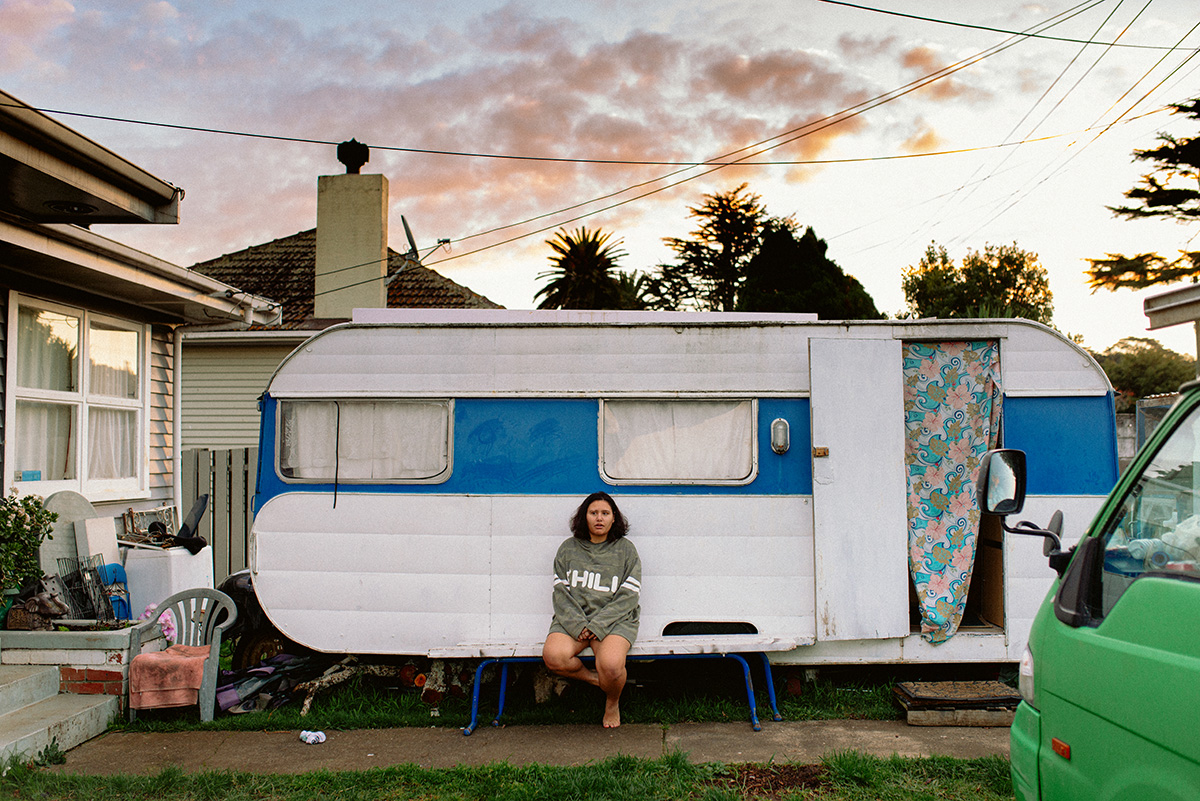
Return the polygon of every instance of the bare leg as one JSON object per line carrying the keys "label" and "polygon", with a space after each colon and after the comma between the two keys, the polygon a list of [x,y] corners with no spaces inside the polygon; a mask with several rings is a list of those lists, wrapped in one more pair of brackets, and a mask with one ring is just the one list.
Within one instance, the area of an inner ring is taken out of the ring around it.
{"label": "bare leg", "polygon": [[611,634],[601,640],[596,640],[591,643],[595,656],[599,687],[606,693],[606,703],[603,721],[604,728],[613,728],[621,726],[619,702],[627,678],[626,657],[631,645],[629,641],[618,635]]}
{"label": "bare leg", "polygon": [[594,686],[601,685],[596,671],[588,668],[577,656],[591,643],[582,643],[560,632],[551,632],[548,636],[543,649],[543,660],[549,671],[566,678],[583,681]]}

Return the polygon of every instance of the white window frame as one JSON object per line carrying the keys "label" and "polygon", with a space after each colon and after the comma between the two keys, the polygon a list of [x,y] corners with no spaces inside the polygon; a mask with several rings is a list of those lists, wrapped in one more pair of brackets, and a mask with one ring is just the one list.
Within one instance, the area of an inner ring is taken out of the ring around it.
{"label": "white window frame", "polygon": [[[101,502],[144,499],[150,497],[148,486],[149,460],[148,449],[151,401],[151,385],[149,373],[151,337],[150,325],[11,292],[9,296],[8,311],[5,414],[4,489],[6,493],[12,489],[45,497],[54,492],[68,490],[79,492],[91,501]],[[31,308],[80,318],[80,337],[77,361],[79,388],[69,392],[20,387],[18,383],[19,335],[19,313],[21,308]],[[16,476],[17,441],[22,434],[17,427],[17,401],[44,401],[70,405],[74,411],[76,429],[79,433],[75,453],[75,478],[63,480],[20,481]],[[95,321],[138,334],[138,398],[129,400],[97,395],[93,397],[90,388],[89,354],[91,327]],[[89,411],[92,407],[134,411],[137,415],[134,455],[137,475],[127,478],[98,480],[87,477],[90,444]]]}
{"label": "white window frame", "polygon": [[[275,438],[273,459],[276,476],[282,481],[289,484],[386,485],[440,484],[449,480],[453,473],[454,455],[454,430],[455,408],[454,399],[448,398],[343,397],[284,397],[275,399]],[[338,477],[335,483],[334,477],[299,477],[284,475],[282,463],[284,440],[283,424],[284,420],[283,405],[287,403],[341,403],[367,402],[409,404],[431,404],[444,406],[446,414],[445,464],[439,473],[427,477],[374,479]]]}
{"label": "white window frame", "polygon": [[[758,450],[759,428],[758,402],[756,398],[738,397],[707,397],[641,398],[637,397],[600,399],[597,426],[599,454],[598,469],[601,478],[606,484],[615,485],[648,486],[652,485],[665,486],[742,486],[752,483],[757,477],[759,466]],[[630,401],[644,403],[702,403],[706,402],[735,404],[750,403],[750,468],[747,476],[730,479],[702,478],[619,478],[609,475],[606,469],[605,448],[605,438],[606,402],[618,403]]]}

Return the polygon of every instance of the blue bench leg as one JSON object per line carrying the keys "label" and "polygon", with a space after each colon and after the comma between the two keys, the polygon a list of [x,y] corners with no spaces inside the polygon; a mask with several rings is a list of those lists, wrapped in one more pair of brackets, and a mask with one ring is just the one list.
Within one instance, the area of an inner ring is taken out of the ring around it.
{"label": "blue bench leg", "polygon": [[769,700],[772,709],[774,721],[782,721],[782,717],[778,710],[776,696],[773,681],[773,676],[770,662],[766,652],[761,652],[764,668]]}
{"label": "blue bench leg", "polygon": [[498,707],[497,712],[492,722],[493,727],[500,727],[500,718],[503,713],[506,699],[506,695],[508,674],[508,661],[501,661],[501,670]]}
{"label": "blue bench leg", "polygon": [[753,685],[751,676],[749,666],[745,659],[738,654],[726,654],[727,657],[736,660],[742,665],[746,687],[752,725],[754,731],[761,731],[761,725],[758,719]]}
{"label": "blue bench leg", "polygon": [[477,725],[480,692],[482,681],[482,673],[487,666],[498,660],[492,659],[484,659],[479,665],[476,670],[472,697],[471,716],[469,724],[463,731],[464,736],[468,736],[473,733]]}

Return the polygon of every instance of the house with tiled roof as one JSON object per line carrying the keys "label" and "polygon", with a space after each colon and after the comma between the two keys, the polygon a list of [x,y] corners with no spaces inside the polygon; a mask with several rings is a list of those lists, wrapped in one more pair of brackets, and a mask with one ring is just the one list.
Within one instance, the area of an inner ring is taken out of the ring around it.
{"label": "house with tiled roof", "polygon": [[193,265],[193,271],[279,302],[281,315],[276,324],[251,326],[248,330],[217,330],[188,332],[183,347],[182,415],[183,447],[219,449],[257,446],[259,420],[256,401],[280,362],[307,338],[333,324],[351,319],[353,308],[413,308],[496,309],[503,307],[417,262],[410,254],[401,254],[387,246],[387,182],[385,176],[350,174],[319,177],[317,227]]}

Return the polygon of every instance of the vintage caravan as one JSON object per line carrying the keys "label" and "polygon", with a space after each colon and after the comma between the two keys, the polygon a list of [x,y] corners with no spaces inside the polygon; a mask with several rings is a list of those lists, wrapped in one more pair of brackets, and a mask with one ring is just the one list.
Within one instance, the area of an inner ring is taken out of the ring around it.
{"label": "vintage caravan", "polygon": [[279,367],[262,397],[261,455],[250,558],[255,591],[269,621],[286,638],[320,651],[376,654],[447,655],[468,653],[480,643],[540,643],[550,622],[551,563],[576,503],[600,488],[617,497],[643,561],[641,636],[754,634],[774,643],[776,663],[1017,661],[1033,618],[1054,577],[1034,538],[1003,538],[995,519],[979,518],[974,496],[974,462],[988,447],[1022,448],[1030,453],[1026,512],[1037,520],[1063,510],[1067,543],[1081,535],[1117,478],[1112,388],[1087,352],[1046,326],[1022,320],[834,322],[798,315],[589,312],[364,310],[302,344]]}

